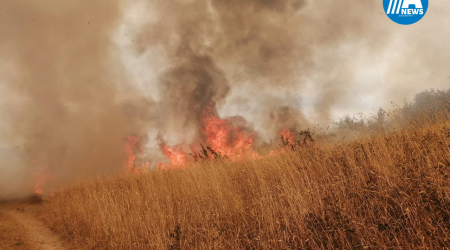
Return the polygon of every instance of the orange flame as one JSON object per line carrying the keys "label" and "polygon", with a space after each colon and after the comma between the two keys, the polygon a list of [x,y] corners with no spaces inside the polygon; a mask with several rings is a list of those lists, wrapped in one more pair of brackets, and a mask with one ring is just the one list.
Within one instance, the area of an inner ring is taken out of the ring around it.
{"label": "orange flame", "polygon": [[286,128],[282,130],[281,129],[280,133],[279,133],[282,138],[286,141],[288,146],[292,146],[295,145],[295,136],[289,128]]}
{"label": "orange flame", "polygon": [[140,143],[140,137],[130,135],[125,138],[126,141],[125,150],[127,157],[126,164],[125,162],[124,168],[126,172],[131,173],[138,173],[147,171],[149,167],[150,163],[149,161],[139,162],[137,160],[136,152],[142,152],[143,148]]}
{"label": "orange flame", "polygon": [[288,148],[295,146],[295,136],[293,132],[288,128],[286,128],[284,129],[279,131],[279,134],[282,140],[283,140],[283,144],[281,148],[269,151],[269,156],[276,156],[282,154]]}
{"label": "orange flame", "polygon": [[43,178],[38,178],[38,179],[35,184],[34,187],[34,193],[38,195],[43,195],[43,186],[45,182],[45,179]]}
{"label": "orange flame", "polygon": [[249,133],[243,132],[241,128],[233,125],[229,120],[220,118],[217,113],[215,107],[215,105],[212,101],[203,111],[202,121],[203,123],[203,128],[202,132],[206,137],[206,139],[212,149],[221,155],[229,157],[232,160],[238,160],[247,155],[255,155],[256,153],[252,151],[252,148],[254,140],[253,135]]}
{"label": "orange flame", "polygon": [[[221,119],[217,113],[214,102],[210,102],[210,104],[205,107],[202,114],[201,120],[203,127],[201,132],[205,137],[205,141],[211,150],[221,156],[225,156],[230,160],[234,161],[241,160],[245,157],[258,157],[257,153],[252,150],[254,139],[252,133],[244,132],[241,127],[232,124],[232,118],[226,119]],[[169,160],[169,164],[160,163],[157,165],[159,169],[174,169],[184,167],[190,160],[187,153],[182,148],[180,144],[173,147],[168,146],[162,141],[159,145],[162,152]],[[191,152],[196,153],[198,150],[198,145],[190,144]],[[213,156],[209,156],[212,160]]]}
{"label": "orange flame", "polygon": [[160,142],[159,145],[163,154],[168,158],[169,162],[169,164],[158,163],[157,167],[159,168],[157,169],[174,169],[182,167],[189,161],[188,159],[188,155],[183,151],[180,145],[179,145],[172,147],[169,146],[163,142]]}
{"label": "orange flame", "polygon": [[136,146],[138,142],[138,137],[134,136],[127,136],[126,139],[127,143],[126,144],[125,151],[127,155],[127,162],[125,166],[126,171],[129,172],[133,172],[135,169],[135,164],[136,156],[134,152]]}
{"label": "orange flame", "polygon": [[42,159],[36,159],[31,162],[36,166],[37,169],[35,173],[35,182],[33,187],[34,191],[35,194],[39,195],[43,195],[44,193],[44,186],[46,182],[50,179],[51,179],[51,175],[49,170],[49,166],[47,164],[46,165]]}

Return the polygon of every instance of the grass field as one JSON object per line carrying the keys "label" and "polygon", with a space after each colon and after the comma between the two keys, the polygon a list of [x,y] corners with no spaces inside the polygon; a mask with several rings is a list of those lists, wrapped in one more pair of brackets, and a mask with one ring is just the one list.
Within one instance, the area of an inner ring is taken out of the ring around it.
{"label": "grass field", "polygon": [[70,188],[60,190],[44,202],[41,217],[47,224],[73,246],[89,249],[334,249],[441,249],[450,247],[450,122],[445,120],[436,123],[412,125],[386,133],[371,134],[350,142],[318,143],[314,146],[287,150],[280,155],[235,163],[224,161],[205,162],[199,166],[170,171],[159,171],[106,178],[82,182]]}

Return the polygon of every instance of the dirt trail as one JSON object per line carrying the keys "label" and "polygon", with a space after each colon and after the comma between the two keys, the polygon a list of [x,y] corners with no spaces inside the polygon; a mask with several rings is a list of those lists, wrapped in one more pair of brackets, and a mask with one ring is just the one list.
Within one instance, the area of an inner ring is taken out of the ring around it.
{"label": "dirt trail", "polygon": [[39,220],[35,217],[36,215],[34,205],[30,205],[30,202],[11,202],[0,204],[0,219],[3,223],[0,223],[0,249],[25,249],[48,250],[57,250],[64,249],[60,240],[56,235]]}

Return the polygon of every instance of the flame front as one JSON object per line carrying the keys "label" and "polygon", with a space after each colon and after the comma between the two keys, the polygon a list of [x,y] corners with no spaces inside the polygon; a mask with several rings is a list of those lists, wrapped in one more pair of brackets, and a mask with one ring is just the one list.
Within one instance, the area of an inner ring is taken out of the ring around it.
{"label": "flame front", "polygon": [[284,146],[294,146],[295,144],[295,136],[293,132],[288,128],[282,129],[279,133],[282,139],[283,141],[284,139],[284,144],[287,144]]}
{"label": "flame front", "polygon": [[[211,154],[204,153],[202,159],[212,159],[216,157],[225,157],[230,160],[234,161],[243,159],[246,157],[254,157],[258,155],[252,149],[254,138],[252,134],[242,130],[244,129],[231,123],[233,118],[227,119],[223,119],[218,116],[215,106],[215,103],[211,101],[203,110],[201,120],[202,128],[201,133],[204,138],[203,140],[207,145],[206,149],[202,147],[202,151],[208,149]],[[161,141],[159,145],[162,152],[169,160],[169,164],[158,163],[158,168],[163,169],[173,169],[182,167],[191,160],[183,149],[183,145],[177,145],[172,147]],[[193,154],[198,154],[199,150],[198,143],[196,144],[185,145],[185,148],[190,148]],[[201,150],[199,154],[202,154]]]}
{"label": "flame front", "polygon": [[134,150],[138,141],[138,137],[134,136],[127,136],[126,139],[126,144],[125,151],[127,155],[127,162],[125,167],[127,172],[131,172],[134,170],[134,166],[136,158],[136,156],[134,152]]}
{"label": "flame front", "polygon": [[157,167],[160,169],[174,169],[182,167],[189,161],[188,156],[183,150],[182,150],[180,145],[173,147],[171,147],[164,143],[165,142],[160,142],[159,145],[162,152],[168,159],[170,164],[166,165],[168,164],[159,163]]}
{"label": "flame front", "polygon": [[241,159],[244,155],[253,153],[252,150],[254,139],[252,134],[243,132],[241,128],[233,125],[229,120],[220,118],[217,113],[213,101],[203,110],[203,118],[202,116],[203,128],[202,132],[206,137],[206,139],[211,148],[222,156],[226,156],[233,160]]}

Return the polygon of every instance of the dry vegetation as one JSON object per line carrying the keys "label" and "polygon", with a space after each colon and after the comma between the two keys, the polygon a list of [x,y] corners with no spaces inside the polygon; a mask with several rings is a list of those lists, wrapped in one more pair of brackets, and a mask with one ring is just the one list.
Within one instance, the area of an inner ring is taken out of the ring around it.
{"label": "dry vegetation", "polygon": [[402,129],[393,130],[388,133],[371,133],[355,141],[342,143],[319,143],[311,147],[300,147],[277,156],[236,163],[221,161],[208,162],[196,167],[173,171],[157,171],[150,173],[106,178],[81,183],[71,188],[59,191],[45,202],[42,217],[50,227],[74,245],[88,249],[327,249],[335,248],[346,249],[410,248],[421,249],[450,248],[450,121],[446,118],[439,121],[413,123]]}

